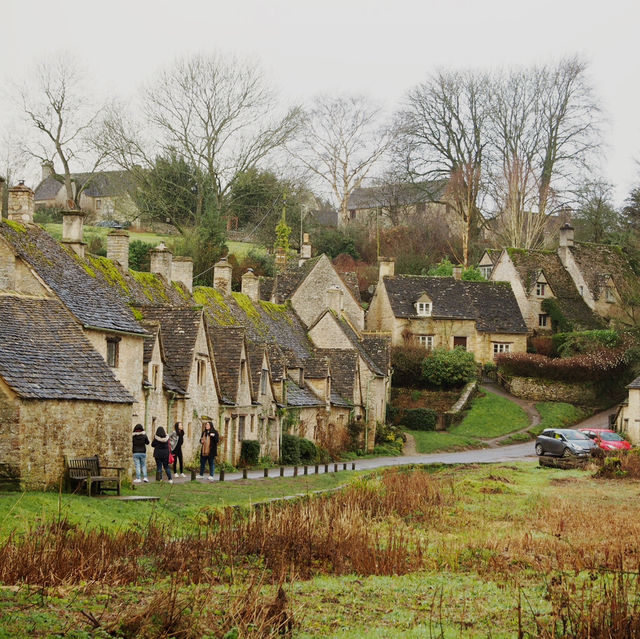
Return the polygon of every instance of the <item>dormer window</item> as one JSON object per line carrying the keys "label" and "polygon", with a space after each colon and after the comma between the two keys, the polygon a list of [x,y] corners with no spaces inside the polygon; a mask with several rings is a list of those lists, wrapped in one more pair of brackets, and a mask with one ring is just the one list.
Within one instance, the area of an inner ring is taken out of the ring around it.
{"label": "dormer window", "polygon": [[431,314],[432,306],[430,302],[417,302],[416,305],[417,314],[420,316],[430,316]]}
{"label": "dormer window", "polygon": [[544,282],[537,282],[536,287],[536,295],[539,297],[544,297],[545,294],[546,286]]}
{"label": "dormer window", "polygon": [[489,280],[490,278],[493,267],[492,265],[481,265],[479,268],[480,272],[485,279]]}

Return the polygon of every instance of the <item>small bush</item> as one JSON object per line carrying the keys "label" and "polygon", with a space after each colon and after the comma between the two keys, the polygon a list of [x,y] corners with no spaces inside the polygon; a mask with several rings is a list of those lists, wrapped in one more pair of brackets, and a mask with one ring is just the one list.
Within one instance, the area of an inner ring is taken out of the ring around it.
{"label": "small bush", "polygon": [[311,441],[304,438],[300,438],[299,441],[300,461],[304,464],[314,463],[318,457],[317,450],[315,444]]}
{"label": "small bush", "polygon": [[139,271],[148,271],[150,268],[150,251],[154,248],[153,244],[144,242],[140,240],[132,240],[129,245],[129,266],[132,270]]}
{"label": "small bush", "polygon": [[393,406],[388,401],[386,408],[386,415],[385,419],[386,423],[391,424],[396,423],[396,418],[398,415],[398,409]]}
{"label": "small bush", "polygon": [[435,430],[439,413],[431,409],[421,408],[406,410],[403,417],[403,422],[406,427],[411,430],[428,431]]}
{"label": "small bush", "polygon": [[256,440],[243,440],[241,443],[241,461],[244,466],[253,466],[258,463],[260,455],[260,443]]}
{"label": "small bush", "polygon": [[298,465],[300,462],[300,438],[290,434],[283,434],[282,438],[281,459],[282,463],[288,465]]}
{"label": "small bush", "polygon": [[[621,345],[621,337],[617,331],[613,330],[592,330],[569,333],[558,333],[552,337],[554,349],[562,357],[569,357],[599,350],[603,348],[615,348]],[[543,354],[548,354],[541,351],[537,351]]]}
{"label": "small bush", "polygon": [[477,377],[477,367],[473,353],[467,351],[461,348],[456,348],[450,351],[442,348],[436,348],[424,360],[422,364],[422,378],[428,384],[441,387],[452,387],[461,386]]}
{"label": "small bush", "polygon": [[423,386],[421,382],[422,363],[427,355],[427,351],[421,346],[406,345],[392,347],[391,352],[391,362],[393,370],[392,379],[392,383],[393,387],[419,388]]}

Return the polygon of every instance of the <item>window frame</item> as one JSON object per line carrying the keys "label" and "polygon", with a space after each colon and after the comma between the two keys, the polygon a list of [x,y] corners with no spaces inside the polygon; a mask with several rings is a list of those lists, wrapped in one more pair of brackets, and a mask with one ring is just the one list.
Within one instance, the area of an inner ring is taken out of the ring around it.
{"label": "window frame", "polygon": [[427,351],[433,350],[434,335],[430,334],[429,335],[423,334],[416,335],[419,346],[424,347]]}
{"label": "window frame", "polygon": [[513,343],[497,342],[492,342],[493,351],[494,357],[499,354],[506,353],[511,353],[510,348]]}
{"label": "window frame", "polygon": [[417,315],[423,317],[427,317],[431,316],[432,312],[432,302],[420,302],[419,300],[416,304],[416,311]]}
{"label": "window frame", "polygon": [[547,328],[548,326],[549,314],[547,313],[539,313],[538,316],[538,327],[541,328]]}
{"label": "window frame", "polygon": [[107,345],[106,354],[106,362],[109,367],[114,368],[119,368],[119,344],[122,338],[116,337],[107,337],[106,340]]}
{"label": "window frame", "polygon": [[536,296],[540,297],[544,297],[546,293],[546,283],[544,282],[537,282],[536,285]]}

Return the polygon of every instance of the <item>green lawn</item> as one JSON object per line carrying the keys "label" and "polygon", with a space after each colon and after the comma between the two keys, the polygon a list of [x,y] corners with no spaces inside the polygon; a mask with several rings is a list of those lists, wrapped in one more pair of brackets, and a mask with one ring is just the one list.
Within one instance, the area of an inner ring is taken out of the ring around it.
{"label": "green lawn", "polygon": [[124,502],[111,499],[50,492],[0,493],[0,539],[12,531],[23,532],[36,524],[58,516],[67,517],[70,522],[93,527],[102,527],[111,530],[144,525],[151,518],[176,526],[192,527],[206,520],[207,511],[220,506],[235,505],[246,505],[265,500],[333,488],[344,484],[361,474],[357,471],[284,478],[276,477],[267,479],[209,483],[191,482],[170,485],[166,482],[143,485],[135,490],[123,488],[123,495],[148,495],[161,497],[159,502]]}
{"label": "green lawn", "polygon": [[530,433],[535,436],[539,434],[546,428],[567,428],[588,417],[590,413],[586,410],[567,403],[559,402],[542,402],[535,405],[541,417],[541,422],[537,427],[530,429]]}
{"label": "green lawn", "polygon": [[529,422],[527,414],[520,406],[507,398],[488,392],[483,395],[476,397],[472,402],[470,409],[461,423],[449,429],[452,434],[468,437],[473,437],[487,439],[502,436],[526,428]]}
{"label": "green lawn", "polygon": [[483,446],[482,442],[476,438],[452,433],[447,431],[424,431],[408,430],[407,432],[415,438],[417,452],[421,454],[426,454],[438,452],[462,450],[470,448],[477,448]]}

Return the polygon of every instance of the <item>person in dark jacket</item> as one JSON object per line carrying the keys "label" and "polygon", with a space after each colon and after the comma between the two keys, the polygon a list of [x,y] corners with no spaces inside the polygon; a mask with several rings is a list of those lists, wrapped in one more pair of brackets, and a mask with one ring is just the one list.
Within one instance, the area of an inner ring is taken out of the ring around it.
{"label": "person in dark jacket", "polygon": [[155,436],[151,444],[154,449],[154,456],[157,467],[157,472],[162,480],[162,470],[165,470],[169,483],[173,483],[171,472],[169,465],[169,439],[164,428],[159,426],[156,431]]}
{"label": "person in dark jacket", "polygon": [[[175,476],[185,477],[183,463],[183,457],[182,448],[185,433],[181,422],[176,422],[174,426],[174,432],[170,434],[169,441],[171,451],[174,455],[173,471]],[[178,463],[179,463],[180,474],[177,473]]]}
{"label": "person in dark jacket", "polygon": [[147,469],[147,459],[146,446],[149,445],[149,440],[143,428],[142,424],[136,424],[133,431],[132,442],[132,448],[135,472],[136,476],[134,483],[148,482]]}
{"label": "person in dark jacket", "polygon": [[205,466],[208,462],[210,474],[208,479],[213,482],[214,478],[215,458],[217,454],[217,447],[219,440],[219,434],[211,421],[205,422],[200,441],[201,445],[200,456],[200,473],[198,476],[199,479],[204,479],[204,472]]}

